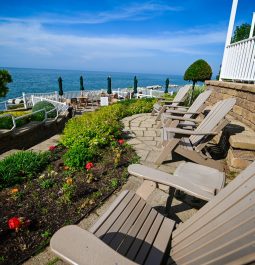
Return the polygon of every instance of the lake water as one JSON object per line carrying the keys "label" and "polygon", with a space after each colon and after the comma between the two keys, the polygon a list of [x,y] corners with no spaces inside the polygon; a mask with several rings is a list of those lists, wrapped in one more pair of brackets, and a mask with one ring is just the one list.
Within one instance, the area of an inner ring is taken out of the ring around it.
{"label": "lake water", "polygon": [[61,76],[63,80],[63,91],[75,91],[79,90],[79,79],[82,74],[84,81],[85,90],[90,90],[107,89],[107,77],[112,76],[112,88],[115,89],[120,88],[133,87],[133,79],[136,74],[138,81],[138,86],[144,87],[142,86],[160,85],[164,87],[166,78],[170,78],[170,84],[182,85],[186,84],[182,76],[159,74],[142,74],[110,72],[85,71],[73,70],[64,70],[42,69],[16,68],[3,68],[8,70],[12,76],[13,82],[8,85],[10,89],[6,98],[1,98],[0,101],[21,96],[23,91],[27,93],[36,92],[40,93],[47,92],[58,91],[58,77]]}

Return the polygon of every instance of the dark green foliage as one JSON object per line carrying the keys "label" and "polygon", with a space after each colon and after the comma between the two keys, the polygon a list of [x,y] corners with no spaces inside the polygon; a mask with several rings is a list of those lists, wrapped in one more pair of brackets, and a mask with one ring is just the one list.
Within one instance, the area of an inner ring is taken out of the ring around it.
{"label": "dark green foliage", "polygon": [[138,100],[132,99],[134,100],[126,100],[110,106],[104,107],[93,113],[85,113],[81,116],[74,117],[73,119],[69,120],[65,127],[61,141],[68,149],[64,156],[64,161],[67,166],[77,168],[82,168],[88,162],[93,160],[101,148],[112,145],[111,144],[121,137],[123,125],[120,121],[124,117],[139,113],[150,112],[155,101],[154,99],[142,99]]}
{"label": "dark green foliage", "polygon": [[[33,106],[32,111],[33,112],[40,110],[41,110],[45,109],[47,112],[51,111],[51,112],[47,114],[47,117],[50,118],[55,118],[57,114],[56,110],[52,111],[50,110],[52,110],[56,107],[51,103],[46,101],[41,101],[39,102],[38,102]],[[43,112],[40,112],[33,114],[32,119],[36,121],[41,121],[45,119],[45,112],[41,111]]]}
{"label": "dark green foliage", "polygon": [[37,173],[41,172],[45,168],[49,162],[50,158],[50,152],[45,152],[37,153],[30,151],[20,151],[7,157],[0,162],[0,189],[14,185],[35,177]]}
{"label": "dark green foliage", "polygon": [[193,99],[193,93],[195,85],[198,82],[203,82],[206,80],[210,80],[212,76],[212,70],[209,64],[205,61],[201,59],[199,59],[189,66],[184,75],[184,80],[191,81],[192,81],[193,84],[192,89],[192,94],[191,98],[190,105]]}
{"label": "dark green foliage", "polygon": [[[249,38],[249,34],[251,29],[251,25],[247,23],[242,24],[241,26],[237,26],[234,32],[234,34],[232,38],[231,43],[233,43]],[[254,34],[253,35],[254,37]]]}
{"label": "dark green foliage", "polygon": [[12,78],[8,71],[3,69],[4,70],[0,70],[0,97],[5,97],[9,90],[9,87],[8,89],[7,84],[12,82]]}

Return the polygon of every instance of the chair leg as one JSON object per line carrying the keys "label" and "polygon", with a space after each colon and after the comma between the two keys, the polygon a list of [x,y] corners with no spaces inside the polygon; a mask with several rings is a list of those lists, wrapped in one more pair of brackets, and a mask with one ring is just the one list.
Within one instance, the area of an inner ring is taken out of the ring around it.
{"label": "chair leg", "polygon": [[169,187],[169,195],[167,199],[165,210],[166,215],[168,216],[170,215],[171,207],[174,196],[176,189],[172,187]]}
{"label": "chair leg", "polygon": [[169,155],[170,157],[170,161],[172,158],[172,152],[173,150],[179,142],[180,140],[181,139],[177,139],[173,138],[175,139],[171,139],[171,141],[169,141],[163,149],[158,157],[155,162],[156,166],[157,165],[163,164],[161,163],[166,160]]}

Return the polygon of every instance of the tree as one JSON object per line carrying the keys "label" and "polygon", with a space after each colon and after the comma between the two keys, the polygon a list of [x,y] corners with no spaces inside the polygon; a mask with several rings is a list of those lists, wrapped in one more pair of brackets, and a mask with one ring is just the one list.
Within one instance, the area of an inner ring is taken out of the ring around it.
{"label": "tree", "polygon": [[7,84],[12,82],[12,78],[8,71],[3,69],[4,70],[0,70],[0,97],[5,97],[9,90],[9,87],[8,89]]}
{"label": "tree", "polygon": [[247,23],[243,23],[241,26],[237,26],[234,32],[234,34],[231,40],[231,43],[233,43],[249,38],[249,34],[251,29],[251,25]]}
{"label": "tree", "polygon": [[190,105],[193,100],[193,97],[195,85],[198,82],[203,82],[206,80],[210,80],[212,75],[212,70],[209,64],[205,61],[201,59],[199,59],[189,66],[184,75],[184,80],[191,81],[193,82],[192,91],[192,92],[189,103]]}

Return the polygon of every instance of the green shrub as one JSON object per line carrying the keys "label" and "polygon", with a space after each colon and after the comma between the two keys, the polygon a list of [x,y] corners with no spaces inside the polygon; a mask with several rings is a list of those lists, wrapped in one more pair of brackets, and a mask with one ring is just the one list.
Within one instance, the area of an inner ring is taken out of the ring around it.
{"label": "green shrub", "polygon": [[[189,106],[189,104],[192,105],[192,104],[199,95],[200,94],[205,91],[205,86],[195,86],[193,94],[193,98],[192,95],[192,90],[190,90],[186,99],[185,100],[184,104],[185,106]],[[192,96],[192,100],[191,98]]]}
{"label": "green shrub", "polygon": [[[5,114],[10,114],[14,116],[15,117],[19,117],[30,113],[30,111],[10,111],[1,113],[3,115],[1,116],[0,114],[0,129],[11,129],[13,126],[12,118],[9,116],[2,116]],[[28,123],[31,119],[31,116],[27,116],[29,117],[25,117],[16,121],[16,127],[19,127],[23,125]]]}
{"label": "green shrub", "polygon": [[45,152],[37,153],[30,151],[20,151],[13,154],[0,161],[0,189],[11,186],[16,184],[21,183],[26,180],[35,177],[35,175],[45,168],[49,162],[50,158],[50,152]]}
{"label": "green shrub", "polygon": [[[56,109],[55,111],[51,111],[52,110],[56,107],[51,103],[47,101],[40,101],[35,104],[32,109],[32,112],[34,112],[45,109],[48,113],[50,110],[51,112],[47,114],[47,117],[50,118],[55,118],[57,114]],[[32,119],[36,121],[43,121],[45,118],[45,112],[41,111],[43,112],[40,112],[33,114]]]}
{"label": "green shrub", "polygon": [[70,167],[78,168],[82,168],[87,162],[92,161],[96,154],[98,153],[99,149],[109,145],[121,137],[122,133],[123,125],[120,121],[122,118],[139,113],[151,112],[153,104],[155,103],[155,99],[133,99],[129,100],[125,100],[109,106],[100,108],[98,111],[91,113],[85,113],[81,116],[76,117],[68,121],[65,127],[61,140],[62,144],[68,148],[68,149],[63,158],[66,165]]}

